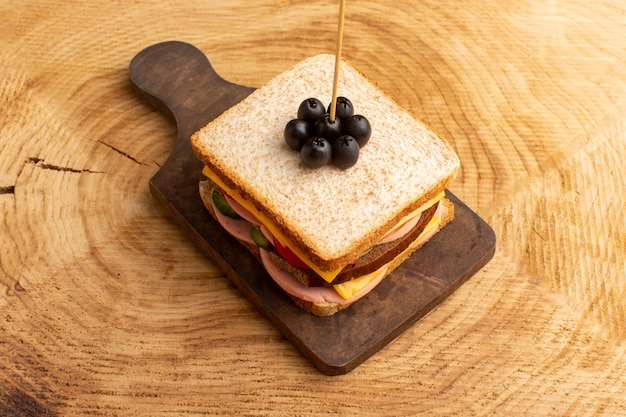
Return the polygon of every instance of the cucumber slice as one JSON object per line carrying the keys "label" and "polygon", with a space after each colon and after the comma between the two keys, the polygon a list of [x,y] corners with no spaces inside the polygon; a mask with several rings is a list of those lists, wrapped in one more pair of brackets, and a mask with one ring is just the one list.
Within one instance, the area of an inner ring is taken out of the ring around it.
{"label": "cucumber slice", "polygon": [[233,210],[226,199],[223,194],[216,189],[214,189],[212,195],[212,200],[215,206],[219,212],[228,217],[234,219],[239,220],[243,218]]}
{"label": "cucumber slice", "polygon": [[260,227],[255,225],[250,229],[250,235],[252,239],[259,247],[268,251],[273,250],[273,245],[263,234],[260,229]]}

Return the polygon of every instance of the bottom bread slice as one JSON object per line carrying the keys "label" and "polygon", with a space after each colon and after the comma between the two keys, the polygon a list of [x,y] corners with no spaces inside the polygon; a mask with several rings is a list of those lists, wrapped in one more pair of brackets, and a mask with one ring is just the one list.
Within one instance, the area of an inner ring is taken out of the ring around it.
{"label": "bottom bread slice", "polygon": [[[409,258],[412,254],[426,243],[454,218],[454,205],[446,198],[440,201],[443,206],[436,231],[426,239],[402,253],[387,264],[387,269],[381,281],[391,274],[396,268]],[[340,303],[327,301],[321,302],[311,302],[284,291],[294,302],[300,308],[308,312],[318,316],[329,316],[334,314],[349,307],[361,297],[352,301],[348,300]],[[199,185],[199,192],[204,205],[212,217],[219,223],[219,221],[212,202],[212,193],[214,186],[210,181],[202,181]],[[235,237],[256,259],[263,263],[259,247],[257,245]]]}

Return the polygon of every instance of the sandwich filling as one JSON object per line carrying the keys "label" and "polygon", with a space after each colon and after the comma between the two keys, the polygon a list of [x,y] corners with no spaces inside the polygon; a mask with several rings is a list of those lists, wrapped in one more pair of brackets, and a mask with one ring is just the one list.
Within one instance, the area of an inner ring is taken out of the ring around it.
{"label": "sandwich filling", "polygon": [[[345,265],[331,271],[327,271],[320,268],[306,256],[304,252],[294,245],[287,236],[285,236],[272,220],[259,211],[254,205],[250,203],[236,190],[228,186],[206,165],[202,172],[205,176],[218,186],[225,194],[244,208],[256,220],[251,223],[261,224],[265,225],[269,230],[276,242],[278,248],[287,248],[290,256],[291,255],[302,263],[301,267],[307,267],[311,269],[328,283],[333,282],[337,276],[341,273]],[[400,220],[383,238],[389,238],[389,234],[401,228],[409,222],[415,219],[425,210],[433,206],[445,197],[445,192],[442,192]]]}
{"label": "sandwich filling", "polygon": [[278,253],[284,257],[286,262],[296,268],[309,268],[322,277],[326,284],[325,286],[307,286],[275,262],[272,255],[266,248],[260,247],[261,260],[269,274],[283,290],[295,297],[315,303],[330,302],[341,304],[355,301],[369,292],[385,277],[390,264],[427,240],[438,231],[441,217],[444,209],[441,201],[445,194],[441,193],[423,206],[406,216],[384,236],[380,239],[377,245],[383,245],[403,238],[412,232],[422,217],[422,213],[428,210],[431,219],[424,218],[423,222],[427,222],[417,237],[390,260],[375,270],[334,285],[329,285],[344,268],[334,271],[323,271],[318,268],[284,236],[271,220],[264,216],[234,190],[227,186],[206,166],[202,172],[216,185],[218,190],[224,197],[230,207],[241,219],[234,219],[224,214],[213,204],[213,211],[217,220],[226,231],[238,239],[251,244],[259,244],[250,236],[251,227],[257,226],[268,242],[272,243]]}

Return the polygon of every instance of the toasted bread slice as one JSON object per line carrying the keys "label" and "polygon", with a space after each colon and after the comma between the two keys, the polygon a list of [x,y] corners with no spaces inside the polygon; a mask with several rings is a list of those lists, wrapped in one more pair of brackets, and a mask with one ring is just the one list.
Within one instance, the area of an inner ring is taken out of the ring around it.
{"label": "toasted bread slice", "polygon": [[289,120],[295,118],[299,104],[306,98],[315,97],[326,103],[330,102],[335,56],[323,54],[307,59],[276,77],[193,135],[191,141],[194,152],[225,184],[237,191],[275,224],[284,236],[322,270],[329,271],[343,268],[376,242],[405,216],[418,208],[445,189],[454,178],[460,165],[459,159],[448,143],[412,115],[401,108],[351,65],[342,60],[339,76],[339,95],[347,97],[354,103],[355,112],[368,118],[372,127],[372,135],[367,145],[362,148],[356,165],[344,171],[332,165],[312,170],[302,163],[297,152],[290,150],[283,138],[283,130]]}

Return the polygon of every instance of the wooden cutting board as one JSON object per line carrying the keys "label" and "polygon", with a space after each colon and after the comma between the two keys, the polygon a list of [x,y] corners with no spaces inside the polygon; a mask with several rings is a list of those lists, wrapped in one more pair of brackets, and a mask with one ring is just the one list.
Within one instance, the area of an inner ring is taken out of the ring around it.
{"label": "wooden cutting board", "polygon": [[343,374],[352,370],[389,343],[445,299],[491,259],[495,251],[495,235],[492,229],[470,209],[451,193],[446,193],[456,206],[455,219],[397,269],[370,294],[347,309],[330,317],[318,317],[300,310],[271,279],[259,262],[242,246],[219,226],[205,210],[198,194],[202,165],[192,152],[189,139],[191,134],[251,93],[255,89],[234,84],[223,79],[215,72],[204,54],[192,45],[175,40],[148,47],[135,56],[129,68],[131,82],[138,94],[174,120],[179,131],[173,151],[163,166],[150,181],[150,191],[180,226],[223,270],[232,281],[304,356],[321,371],[329,375]]}

